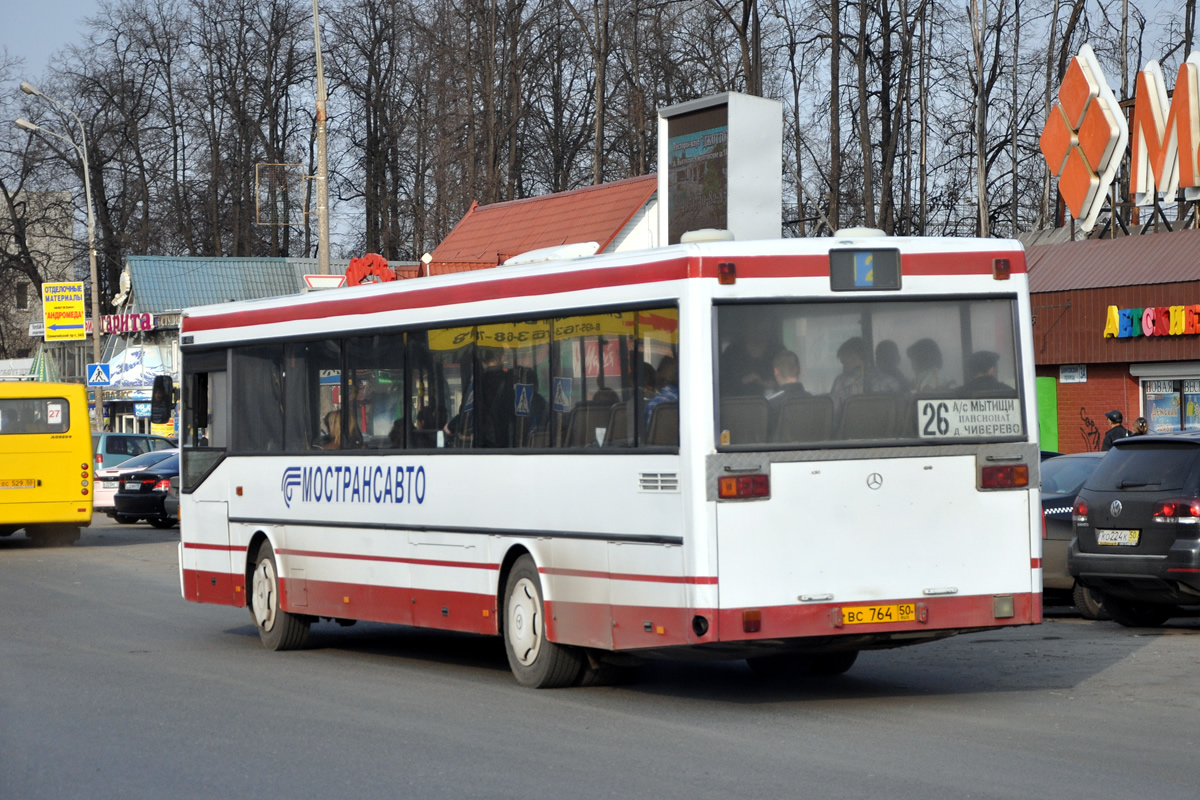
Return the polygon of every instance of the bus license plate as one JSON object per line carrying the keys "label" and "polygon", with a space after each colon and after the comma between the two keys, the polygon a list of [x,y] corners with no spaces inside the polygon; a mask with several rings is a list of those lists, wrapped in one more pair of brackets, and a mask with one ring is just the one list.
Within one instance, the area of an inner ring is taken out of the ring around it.
{"label": "bus license plate", "polygon": [[910,622],[916,620],[914,604],[906,603],[904,604],[851,607],[842,608],[843,624],[868,624]]}
{"label": "bus license plate", "polygon": [[36,488],[36,479],[32,478],[26,479],[0,479],[0,489],[19,489]]}
{"label": "bus license plate", "polygon": [[1140,530],[1097,530],[1097,544],[1104,546],[1136,546],[1139,542]]}

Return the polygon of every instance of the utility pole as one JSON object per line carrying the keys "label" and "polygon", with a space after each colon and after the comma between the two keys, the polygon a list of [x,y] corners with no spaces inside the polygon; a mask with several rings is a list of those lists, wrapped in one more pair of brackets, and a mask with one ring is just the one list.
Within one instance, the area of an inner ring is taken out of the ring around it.
{"label": "utility pole", "polygon": [[318,232],[318,273],[325,275],[330,274],[328,192],[328,172],[326,130],[327,126],[326,103],[327,98],[323,70],[319,23],[318,0],[313,0],[314,35],[315,45],[317,88],[316,92],[317,154],[316,194],[317,198]]}

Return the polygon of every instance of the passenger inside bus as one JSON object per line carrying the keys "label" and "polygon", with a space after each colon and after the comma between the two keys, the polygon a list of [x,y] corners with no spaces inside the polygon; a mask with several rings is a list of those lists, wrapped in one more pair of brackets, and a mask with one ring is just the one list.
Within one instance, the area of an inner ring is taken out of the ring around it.
{"label": "passenger inside bus", "polygon": [[783,349],[776,322],[757,308],[745,321],[735,333],[735,337],[720,355],[720,382],[722,396],[755,394],[763,395],[773,387],[773,360],[777,352]]}
{"label": "passenger inside bus", "polygon": [[774,358],[773,373],[778,389],[766,396],[769,412],[769,429],[774,430],[778,421],[780,410],[789,399],[797,397],[807,397],[812,396],[804,387],[800,380],[801,368],[798,356],[794,352],[785,349],[780,351]]}
{"label": "passenger inside bus", "polygon": [[658,390],[653,398],[645,403],[645,423],[648,429],[656,408],[665,403],[678,403],[679,399],[678,378],[678,370],[676,360],[673,356],[664,356],[660,361],[656,370]]}
{"label": "passenger inside bus", "polygon": [[962,392],[965,397],[974,397],[1008,395],[1015,396],[1015,389],[999,380],[996,374],[1000,356],[992,351],[976,351],[967,359],[967,365],[969,378],[962,388]]}

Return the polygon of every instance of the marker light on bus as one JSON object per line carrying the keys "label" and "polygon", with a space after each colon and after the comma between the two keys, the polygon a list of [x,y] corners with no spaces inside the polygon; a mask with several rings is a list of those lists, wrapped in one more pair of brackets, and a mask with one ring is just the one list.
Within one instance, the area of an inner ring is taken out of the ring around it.
{"label": "marker light on bus", "polygon": [[981,469],[981,488],[988,489],[1018,488],[1029,486],[1029,469],[1027,465],[1016,465],[986,466]]}
{"label": "marker light on bus", "polygon": [[769,476],[765,474],[755,474],[751,475],[729,476],[719,478],[718,495],[720,499],[733,499],[762,498],[770,496]]}
{"label": "marker light on bus", "polygon": [[736,283],[736,265],[731,262],[718,263],[718,281],[720,285],[731,285]]}
{"label": "marker light on bus", "polygon": [[993,276],[995,280],[1009,280],[1011,272],[1011,264],[1009,258],[997,258],[993,260]]}
{"label": "marker light on bus", "polygon": [[756,609],[752,610],[744,610],[742,614],[743,632],[748,633],[755,633],[761,631],[761,610]]}

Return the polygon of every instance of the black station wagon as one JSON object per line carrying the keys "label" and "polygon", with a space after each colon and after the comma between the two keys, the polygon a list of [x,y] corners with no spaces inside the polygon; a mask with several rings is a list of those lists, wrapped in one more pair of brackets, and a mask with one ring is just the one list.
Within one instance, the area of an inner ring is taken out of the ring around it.
{"label": "black station wagon", "polygon": [[1200,431],[1171,434],[1138,436],[1119,440],[1087,480],[1075,501],[1073,515],[1075,537],[1068,556],[1070,572],[1080,583],[1102,594],[1104,607],[1116,622],[1133,627],[1157,626],[1181,612],[1180,606],[1200,605]]}

